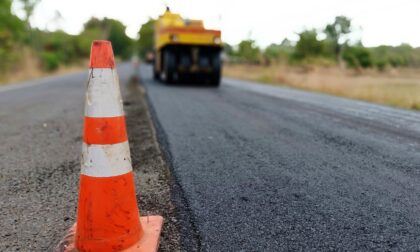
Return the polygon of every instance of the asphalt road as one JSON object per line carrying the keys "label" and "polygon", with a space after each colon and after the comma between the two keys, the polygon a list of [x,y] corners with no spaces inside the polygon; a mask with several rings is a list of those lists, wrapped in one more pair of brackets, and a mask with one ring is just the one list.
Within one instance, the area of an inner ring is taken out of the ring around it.
{"label": "asphalt road", "polygon": [[[81,139],[84,110],[83,111],[85,86],[88,75],[86,71],[1,87],[0,92],[0,207],[0,251],[51,251],[75,220],[78,191],[78,181],[80,170]],[[132,72],[132,68],[128,65],[124,65],[118,69],[121,83],[126,83]]]}
{"label": "asphalt road", "polygon": [[161,144],[166,152],[178,190],[177,195],[182,194],[181,206],[184,223],[191,223],[191,228],[183,231],[183,245],[188,246],[193,240],[200,251],[413,251],[420,251],[420,155],[420,113],[318,94],[228,79],[224,79],[220,88],[179,85],[168,86],[153,81],[150,66],[142,65],[141,72],[157,127]]}
{"label": "asphalt road", "polygon": [[[168,86],[152,81],[150,66],[141,65],[141,75],[146,89],[162,148],[166,153],[174,180],[172,196],[180,216],[182,244],[185,251],[275,251],[294,250],[311,251],[342,250],[413,251],[420,250],[419,196],[420,188],[420,117],[419,113],[317,94],[229,79],[224,79],[220,88],[178,85]],[[57,243],[66,229],[74,223],[80,166],[79,162],[84,100],[84,87],[88,73],[84,72],[45,79],[0,88],[0,247],[0,251],[50,251]],[[132,71],[131,67],[126,64],[119,67],[120,83],[127,83]],[[138,130],[133,119],[129,131]]]}

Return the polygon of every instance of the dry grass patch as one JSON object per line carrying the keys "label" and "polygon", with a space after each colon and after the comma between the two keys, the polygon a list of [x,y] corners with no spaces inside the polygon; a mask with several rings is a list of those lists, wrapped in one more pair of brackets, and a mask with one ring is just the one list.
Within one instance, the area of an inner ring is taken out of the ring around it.
{"label": "dry grass patch", "polygon": [[54,75],[58,75],[68,73],[77,72],[84,69],[87,69],[87,60],[81,60],[79,64],[76,64],[68,66],[61,66],[56,70],[52,72],[48,72],[41,68],[41,63],[37,57],[27,48],[22,48],[22,59],[20,63],[11,71],[0,76],[0,86],[7,84],[16,83],[20,81],[35,79],[48,76]]}
{"label": "dry grass patch", "polygon": [[260,65],[234,65],[226,64],[224,67],[224,73],[226,76],[271,84],[282,85],[340,96],[409,109],[416,109],[420,110],[420,70],[414,69],[394,69],[384,72],[380,72],[373,70],[360,71],[344,70],[337,67],[315,67],[311,66],[301,67],[294,67],[286,65],[258,66]]}

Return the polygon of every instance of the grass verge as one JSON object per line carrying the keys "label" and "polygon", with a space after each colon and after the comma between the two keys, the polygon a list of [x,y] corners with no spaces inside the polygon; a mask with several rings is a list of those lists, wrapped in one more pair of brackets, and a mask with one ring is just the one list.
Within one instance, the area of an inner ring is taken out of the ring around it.
{"label": "grass verge", "polygon": [[361,71],[344,70],[337,67],[294,67],[286,65],[279,65],[265,66],[257,65],[227,64],[223,67],[225,76],[253,81],[275,85],[283,85],[306,90],[319,92],[371,102],[403,108],[420,110],[420,71],[416,69],[407,69],[389,70],[385,72],[378,72],[373,70]]}
{"label": "grass verge", "polygon": [[11,71],[4,73],[0,75],[0,85],[13,84],[17,84],[21,81],[36,79],[48,76],[58,75],[76,72],[87,69],[87,59],[83,59],[79,62],[71,65],[60,65],[57,70],[51,71],[47,71],[41,67],[41,63],[37,57],[27,48],[23,48],[22,53],[22,58],[24,58],[20,64]]}

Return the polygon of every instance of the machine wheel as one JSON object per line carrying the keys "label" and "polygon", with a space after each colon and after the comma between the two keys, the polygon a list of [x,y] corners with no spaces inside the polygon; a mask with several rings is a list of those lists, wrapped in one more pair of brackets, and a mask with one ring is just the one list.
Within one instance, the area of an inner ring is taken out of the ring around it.
{"label": "machine wheel", "polygon": [[221,60],[220,53],[216,53],[212,58],[212,65],[213,71],[210,76],[210,84],[213,86],[218,86],[220,85],[221,75]]}
{"label": "machine wheel", "polygon": [[209,79],[209,84],[216,87],[220,85],[221,79],[221,70],[220,68],[218,69],[214,69],[210,75],[209,73],[208,81]]}
{"label": "machine wheel", "polygon": [[155,66],[153,66],[153,79],[155,80],[159,80],[160,78],[160,74],[156,71]]}
{"label": "machine wheel", "polygon": [[220,85],[221,77],[220,71],[219,73],[212,73],[210,79],[210,84],[211,86],[215,86],[216,87]]}
{"label": "machine wheel", "polygon": [[178,77],[176,71],[176,63],[175,54],[169,49],[165,49],[163,53],[163,66],[162,71],[160,77],[164,82],[169,83],[173,83],[177,78]]}

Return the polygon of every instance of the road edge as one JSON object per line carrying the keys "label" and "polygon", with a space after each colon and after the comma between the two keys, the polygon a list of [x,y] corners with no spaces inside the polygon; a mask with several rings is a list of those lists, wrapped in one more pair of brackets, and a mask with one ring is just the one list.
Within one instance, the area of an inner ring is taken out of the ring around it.
{"label": "road edge", "polygon": [[154,136],[157,142],[165,162],[170,172],[171,184],[171,197],[176,209],[180,222],[181,247],[183,251],[201,251],[202,249],[200,232],[195,224],[195,218],[190,207],[182,187],[175,175],[172,156],[170,152],[170,145],[167,139],[166,133],[160,123],[154,107],[148,94],[146,85],[144,84],[145,80],[139,75],[139,84],[144,91],[147,106],[150,118],[153,125]]}

